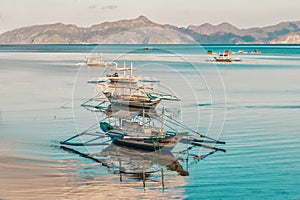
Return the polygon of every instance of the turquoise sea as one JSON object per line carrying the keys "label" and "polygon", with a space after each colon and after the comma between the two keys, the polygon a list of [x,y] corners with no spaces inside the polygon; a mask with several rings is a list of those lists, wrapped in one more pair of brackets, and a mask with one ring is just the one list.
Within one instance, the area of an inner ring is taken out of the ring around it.
{"label": "turquoise sea", "polygon": [[[0,199],[273,199],[300,199],[300,45],[225,45],[151,45],[152,50],[144,50],[145,45],[0,45]],[[85,109],[79,105],[96,94],[94,86],[87,83],[89,79],[105,75],[106,71],[102,68],[83,67],[75,64],[84,61],[85,57],[94,53],[102,53],[104,61],[117,61],[120,65],[132,62],[137,69],[135,73],[159,78],[163,87],[182,99],[175,106],[178,111],[176,119],[204,134],[226,141],[226,145],[222,146],[227,152],[216,152],[197,162],[191,160],[188,166],[182,166],[189,172],[189,176],[183,176],[165,167],[165,189],[162,188],[160,172],[147,176],[144,189],[142,179],[127,175],[120,176],[116,171],[91,160],[60,148],[59,142],[87,128],[98,120],[98,114]],[[228,64],[212,62],[214,55],[205,54],[208,49],[216,52],[246,50],[248,54],[242,55],[237,54],[231,55],[243,60]],[[261,51],[259,55],[249,54],[254,48]]]}

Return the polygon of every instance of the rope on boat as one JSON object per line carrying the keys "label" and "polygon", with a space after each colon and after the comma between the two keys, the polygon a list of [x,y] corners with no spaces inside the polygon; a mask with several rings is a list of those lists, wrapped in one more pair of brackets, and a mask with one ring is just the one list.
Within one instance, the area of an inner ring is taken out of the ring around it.
{"label": "rope on boat", "polygon": [[190,156],[193,157],[193,163],[192,161],[189,165],[190,167],[202,160],[203,160],[210,155],[211,155],[217,152],[217,150],[213,150],[215,151],[211,151],[206,154],[200,155],[192,154],[188,154],[189,158]]}
{"label": "rope on boat", "polygon": [[65,142],[59,142],[63,145],[74,146],[98,146],[103,145],[107,145],[111,144],[109,142],[112,140],[107,140],[107,141],[100,143],[90,143],[84,142],[86,143],[81,143]]}
{"label": "rope on boat", "polygon": [[170,116],[164,115],[168,118],[170,119],[165,121],[169,121],[168,122],[181,127],[187,129],[192,132],[195,133],[204,138],[210,139],[210,140],[214,141],[219,144],[225,144],[225,142],[224,141],[220,141],[210,137],[202,134],[196,131],[185,125],[184,125],[178,121],[169,117]]}
{"label": "rope on boat", "polygon": [[[88,142],[84,142],[84,144],[87,144],[96,140],[104,136],[102,135],[101,135],[97,137],[87,141]],[[101,144],[106,145],[108,141],[109,142],[111,140],[108,140],[102,143]],[[99,144],[101,143],[97,143]]]}
{"label": "rope on boat", "polygon": [[221,148],[215,147],[210,146],[199,143],[193,142],[190,143],[195,146],[200,146],[208,149],[212,149],[217,151],[221,151],[225,153],[226,153],[226,150]]}
{"label": "rope on boat", "polygon": [[156,140],[158,147],[158,151],[160,148],[160,146],[158,138],[156,138]]}
{"label": "rope on boat", "polygon": [[[68,142],[80,136],[85,134],[89,131],[95,129],[96,127],[99,123],[99,122],[98,122],[94,124],[85,130],[78,134],[76,134],[76,135],[69,138],[59,143],[61,144],[70,145],[74,144],[76,146],[81,146],[78,144],[86,145],[88,144],[84,144],[92,141],[88,141],[84,143],[74,143]],[[95,139],[94,137],[92,140],[93,141],[100,138],[102,136],[97,135],[99,136]],[[107,117],[102,120],[100,122],[104,120],[108,118]]]}
{"label": "rope on boat", "polygon": [[175,132],[177,133],[178,131],[170,126],[166,124],[165,125],[165,126],[171,129]]}

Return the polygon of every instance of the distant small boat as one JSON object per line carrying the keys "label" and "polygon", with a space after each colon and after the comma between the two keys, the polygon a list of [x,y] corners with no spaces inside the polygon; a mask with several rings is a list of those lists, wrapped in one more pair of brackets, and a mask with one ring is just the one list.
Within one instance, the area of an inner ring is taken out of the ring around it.
{"label": "distant small boat", "polygon": [[153,47],[147,46],[148,47],[144,47],[144,50],[153,50]]}
{"label": "distant small boat", "polygon": [[224,54],[220,54],[218,57],[214,57],[215,61],[218,62],[230,62],[237,61],[241,61],[241,59],[237,58],[233,58],[228,55],[230,54],[227,54],[223,53]]}
{"label": "distant small boat", "polygon": [[251,54],[261,54],[261,52],[255,49],[255,50],[252,51]]}
{"label": "distant small boat", "polygon": [[236,53],[241,54],[247,54],[248,52],[244,50],[240,50]]}
{"label": "distant small boat", "polygon": [[97,54],[95,55],[87,56],[85,62],[84,62],[86,66],[101,67],[106,67],[112,65],[110,64],[112,63],[103,61],[102,57],[102,53],[100,56]]}
{"label": "distant small boat", "polygon": [[209,50],[208,49],[207,54],[213,55],[218,54],[216,53],[218,52]]}
{"label": "distant small boat", "polygon": [[232,54],[236,54],[236,53],[230,50],[226,50],[225,49],[224,54],[230,54],[228,55]]}
{"label": "distant small boat", "polygon": [[229,54],[222,53],[224,54],[220,54],[218,57],[214,57],[214,59],[218,62],[232,62],[233,60],[229,55]]}

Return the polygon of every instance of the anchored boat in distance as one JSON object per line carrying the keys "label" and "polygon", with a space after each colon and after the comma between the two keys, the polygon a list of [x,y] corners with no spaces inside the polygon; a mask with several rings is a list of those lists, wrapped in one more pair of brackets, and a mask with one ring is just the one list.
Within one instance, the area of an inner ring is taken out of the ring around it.
{"label": "anchored boat in distance", "polygon": [[107,67],[113,64],[111,62],[107,62],[103,61],[103,59],[102,52],[99,56],[98,53],[95,54],[92,54],[88,56],[85,57],[85,61],[81,63],[79,63],[75,64],[79,66],[96,67]]}
{"label": "anchored boat in distance", "polygon": [[227,53],[223,53],[221,54],[217,57],[214,57],[215,61],[218,62],[223,62],[227,63],[225,62],[229,63],[235,61],[239,62],[240,61],[242,60],[239,58],[235,58],[229,57],[231,56]]}

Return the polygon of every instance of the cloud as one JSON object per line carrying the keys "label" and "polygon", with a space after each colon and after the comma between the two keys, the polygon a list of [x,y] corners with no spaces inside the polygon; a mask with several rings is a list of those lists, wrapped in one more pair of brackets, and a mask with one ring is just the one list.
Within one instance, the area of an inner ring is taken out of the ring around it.
{"label": "cloud", "polygon": [[109,6],[104,6],[100,8],[104,10],[106,9],[113,10],[111,9],[115,9],[119,6],[113,5],[107,5]]}
{"label": "cloud", "polygon": [[90,5],[89,4],[88,9],[95,9],[96,7],[96,5]]}

